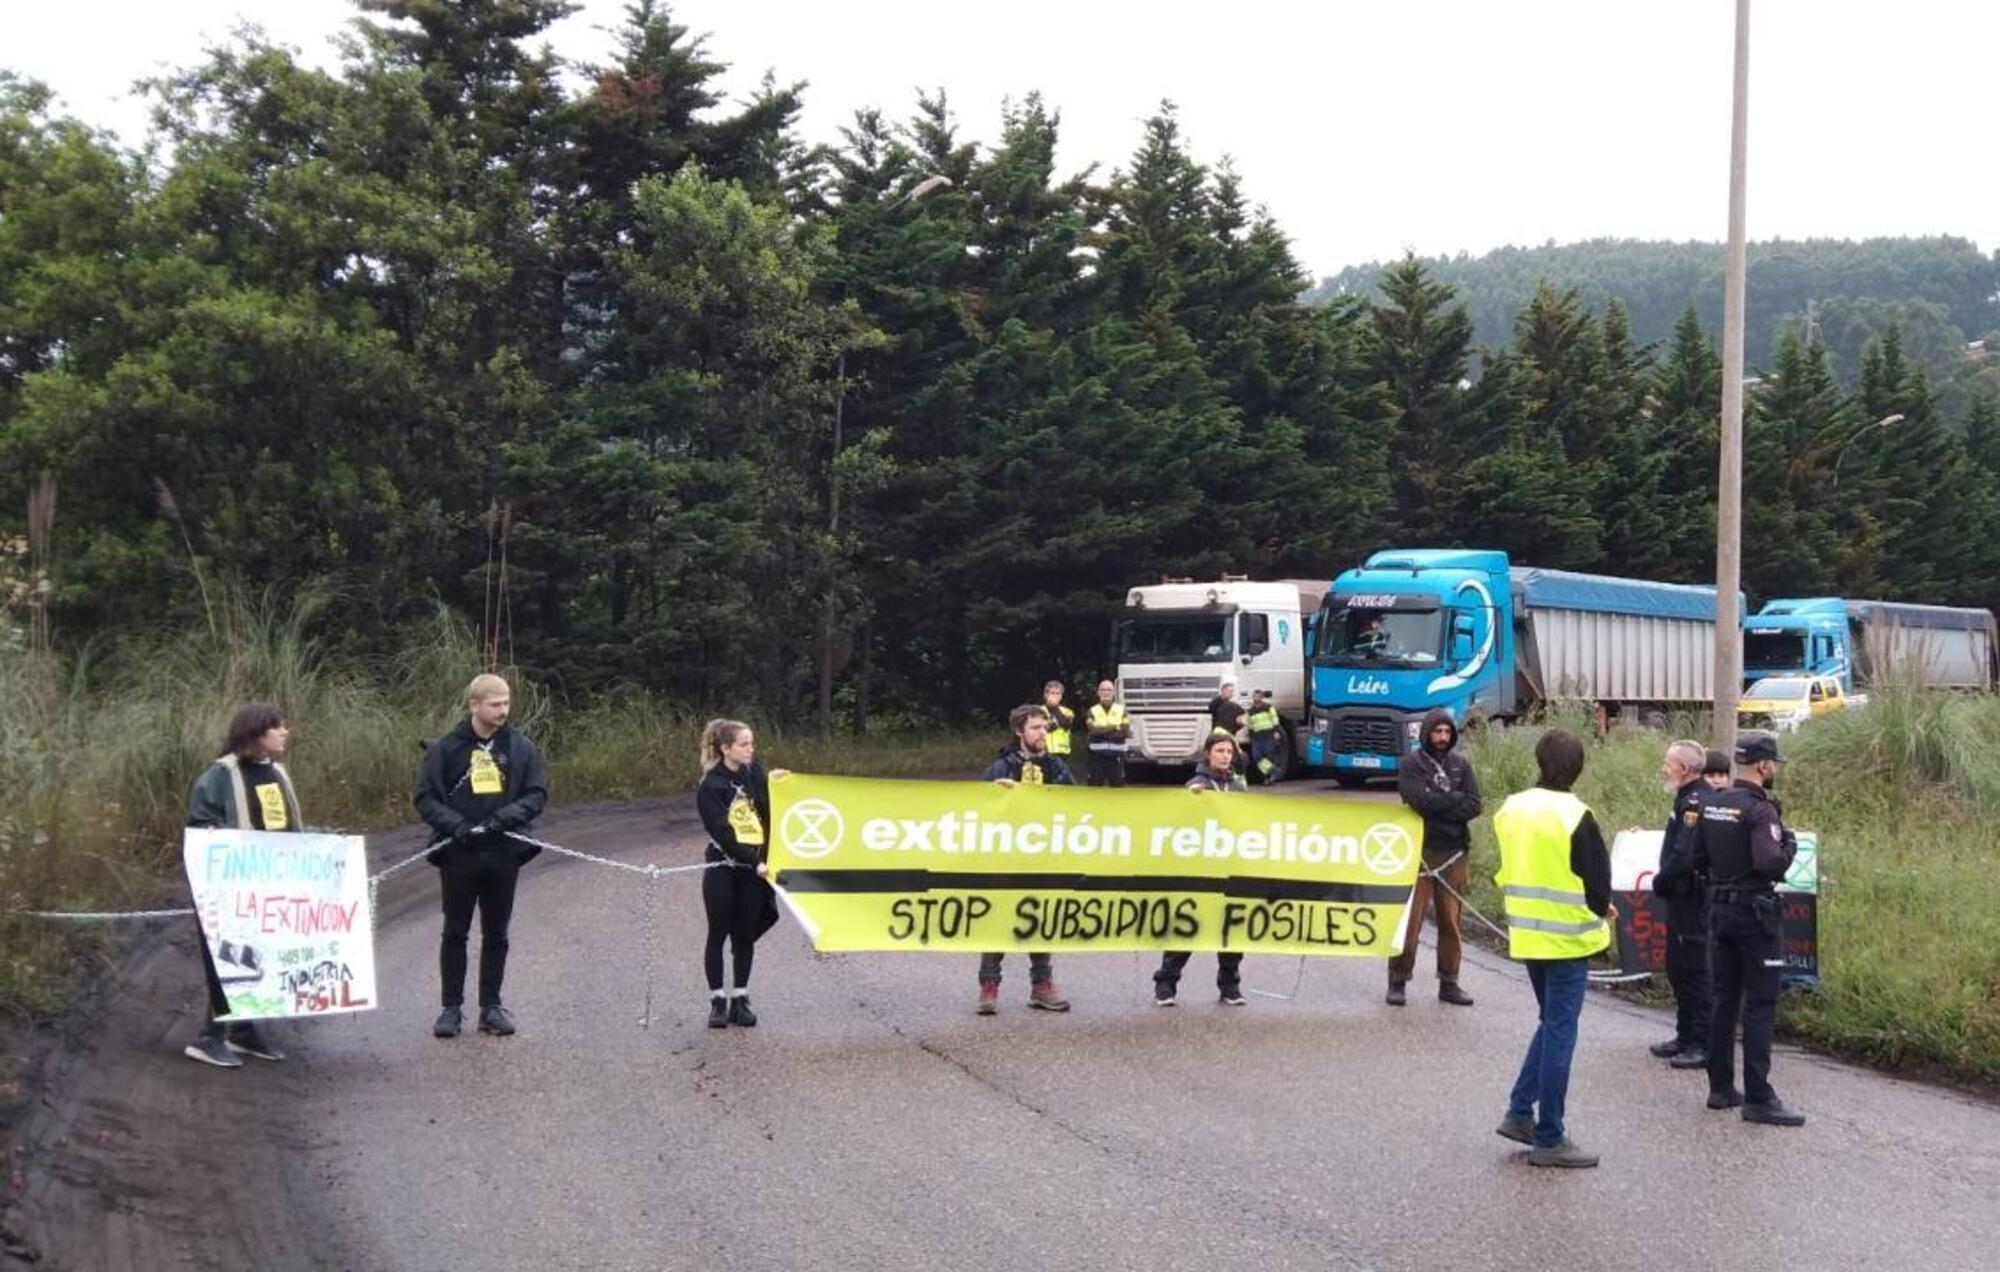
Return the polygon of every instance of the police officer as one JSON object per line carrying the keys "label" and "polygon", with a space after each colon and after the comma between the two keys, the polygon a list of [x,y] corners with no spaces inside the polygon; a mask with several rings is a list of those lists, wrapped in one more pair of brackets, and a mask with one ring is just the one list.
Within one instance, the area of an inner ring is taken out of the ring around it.
{"label": "police officer", "polygon": [[[1708,792],[1702,799],[1690,868],[1710,878],[1710,953],[1715,995],[1708,1035],[1709,1109],[1740,1107],[1743,1121],[1776,1126],[1801,1126],[1806,1118],[1782,1103],[1769,1084],[1770,1049],[1783,966],[1780,938],[1781,905],[1774,886],[1785,877],[1797,850],[1794,837],[1782,824],[1782,809],[1770,795],[1781,760],[1774,736],[1751,733],[1740,742],[1735,754],[1736,781],[1729,790]],[[1743,1018],[1743,1090],[1734,1085],[1734,1042],[1739,1009]]]}
{"label": "police officer", "polygon": [[1676,1036],[1650,1047],[1653,1055],[1667,1059],[1675,1069],[1705,1069],[1708,1065],[1708,1027],[1713,1008],[1708,953],[1706,880],[1694,875],[1690,861],[1692,845],[1699,823],[1701,799],[1711,790],[1704,780],[1705,747],[1691,739],[1672,742],[1663,759],[1659,774],[1674,794],[1672,811],[1666,827],[1652,890],[1665,901],[1668,919],[1665,971],[1677,1001]]}
{"label": "police officer", "polygon": [[1072,731],[1076,722],[1076,713],[1062,704],[1064,689],[1061,680],[1051,680],[1045,683],[1043,705],[1048,718],[1046,749],[1049,754],[1062,757],[1066,763],[1072,749]]}
{"label": "police officer", "polygon": [[1122,704],[1116,701],[1116,685],[1109,679],[1100,682],[1096,690],[1097,701],[1086,714],[1087,743],[1090,754],[1088,781],[1089,786],[1123,787],[1125,780],[1124,762],[1130,734],[1130,719]]}

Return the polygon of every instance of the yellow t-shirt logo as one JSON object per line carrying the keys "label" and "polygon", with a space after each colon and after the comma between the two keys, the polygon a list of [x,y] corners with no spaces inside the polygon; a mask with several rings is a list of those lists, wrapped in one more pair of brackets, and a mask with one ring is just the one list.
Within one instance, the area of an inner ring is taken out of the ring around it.
{"label": "yellow t-shirt logo", "polygon": [[764,830],[753,804],[746,794],[739,791],[729,809],[728,821],[739,845],[760,846],[765,843]]}
{"label": "yellow t-shirt logo", "polygon": [[255,785],[254,791],[260,807],[263,829],[270,831],[283,831],[289,829],[288,812],[281,787],[274,782]]}
{"label": "yellow t-shirt logo", "polygon": [[503,793],[504,783],[501,771],[488,752],[482,749],[474,749],[470,755],[469,780],[471,792],[480,795],[497,795]]}
{"label": "yellow t-shirt logo", "polygon": [[1032,761],[1028,761],[1023,764],[1020,780],[1021,784],[1034,785],[1045,784],[1045,778],[1041,767]]}

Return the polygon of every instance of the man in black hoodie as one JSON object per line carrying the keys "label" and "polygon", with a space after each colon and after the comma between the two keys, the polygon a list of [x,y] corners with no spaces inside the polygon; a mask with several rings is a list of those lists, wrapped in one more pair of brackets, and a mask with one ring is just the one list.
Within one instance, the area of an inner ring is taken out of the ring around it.
{"label": "man in black hoodie", "polygon": [[543,811],[547,798],[546,768],[532,741],[509,725],[510,689],[505,679],[491,674],[476,677],[467,688],[467,715],[455,729],[427,747],[414,790],[414,805],[435,834],[429,861],[440,870],[444,925],[440,956],[443,1009],[433,1028],[437,1038],[455,1037],[461,1030],[468,933],[477,909],[482,939],[479,974],[479,1031],[506,1037],[516,1029],[500,998],[509,945],[508,930],[520,866],[540,851],[511,834],[525,831]]}
{"label": "man in black hoodie", "polygon": [[1437,966],[1440,1002],[1468,1007],[1474,1000],[1457,983],[1461,960],[1461,900],[1468,883],[1469,822],[1481,814],[1482,805],[1472,765],[1454,749],[1459,734],[1449,711],[1435,708],[1422,721],[1418,748],[1401,759],[1398,771],[1398,791],[1404,803],[1424,817],[1423,868],[1415,883],[1402,952],[1389,961],[1386,1003],[1398,1007],[1406,1004],[1405,986],[1412,976],[1426,908],[1434,900],[1437,926]]}
{"label": "man in black hoodie", "polygon": [[[1074,785],[1074,778],[1065,761],[1047,751],[1046,743],[1049,715],[1040,704],[1024,704],[1011,711],[1009,721],[1015,739],[980,776],[1003,786],[1028,785]],[[1046,1011],[1067,1012],[1071,1007],[1053,983],[1051,954],[1030,953],[1030,1007]],[[983,953],[979,967],[976,1015],[992,1015],[997,1012],[1003,953]]]}

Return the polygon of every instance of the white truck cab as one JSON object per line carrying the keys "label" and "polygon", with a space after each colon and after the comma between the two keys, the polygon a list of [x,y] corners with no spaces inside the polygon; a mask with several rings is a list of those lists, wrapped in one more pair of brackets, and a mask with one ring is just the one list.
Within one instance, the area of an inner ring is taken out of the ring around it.
{"label": "white truck cab", "polygon": [[1297,736],[1307,711],[1308,622],[1316,620],[1327,583],[1296,580],[1256,582],[1226,574],[1212,583],[1180,578],[1130,589],[1114,634],[1113,650],[1119,694],[1133,722],[1127,762],[1192,769],[1198,761],[1198,747],[1210,731],[1208,706],[1225,678],[1236,681],[1236,700],[1248,709],[1255,689],[1265,689],[1284,720],[1289,743],[1273,781],[1298,764]]}

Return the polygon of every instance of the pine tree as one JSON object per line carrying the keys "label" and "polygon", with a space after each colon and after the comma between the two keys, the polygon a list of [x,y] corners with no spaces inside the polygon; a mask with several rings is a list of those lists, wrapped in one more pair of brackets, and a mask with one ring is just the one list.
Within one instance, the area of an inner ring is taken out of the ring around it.
{"label": "pine tree", "polygon": [[1408,544],[1427,545],[1456,542],[1456,475],[1466,462],[1485,452],[1469,443],[1465,384],[1472,327],[1463,305],[1455,303],[1451,287],[1431,281],[1424,265],[1412,255],[1387,271],[1381,279],[1382,299],[1370,305],[1367,350],[1371,377],[1382,384],[1391,414],[1389,473],[1397,538]]}

